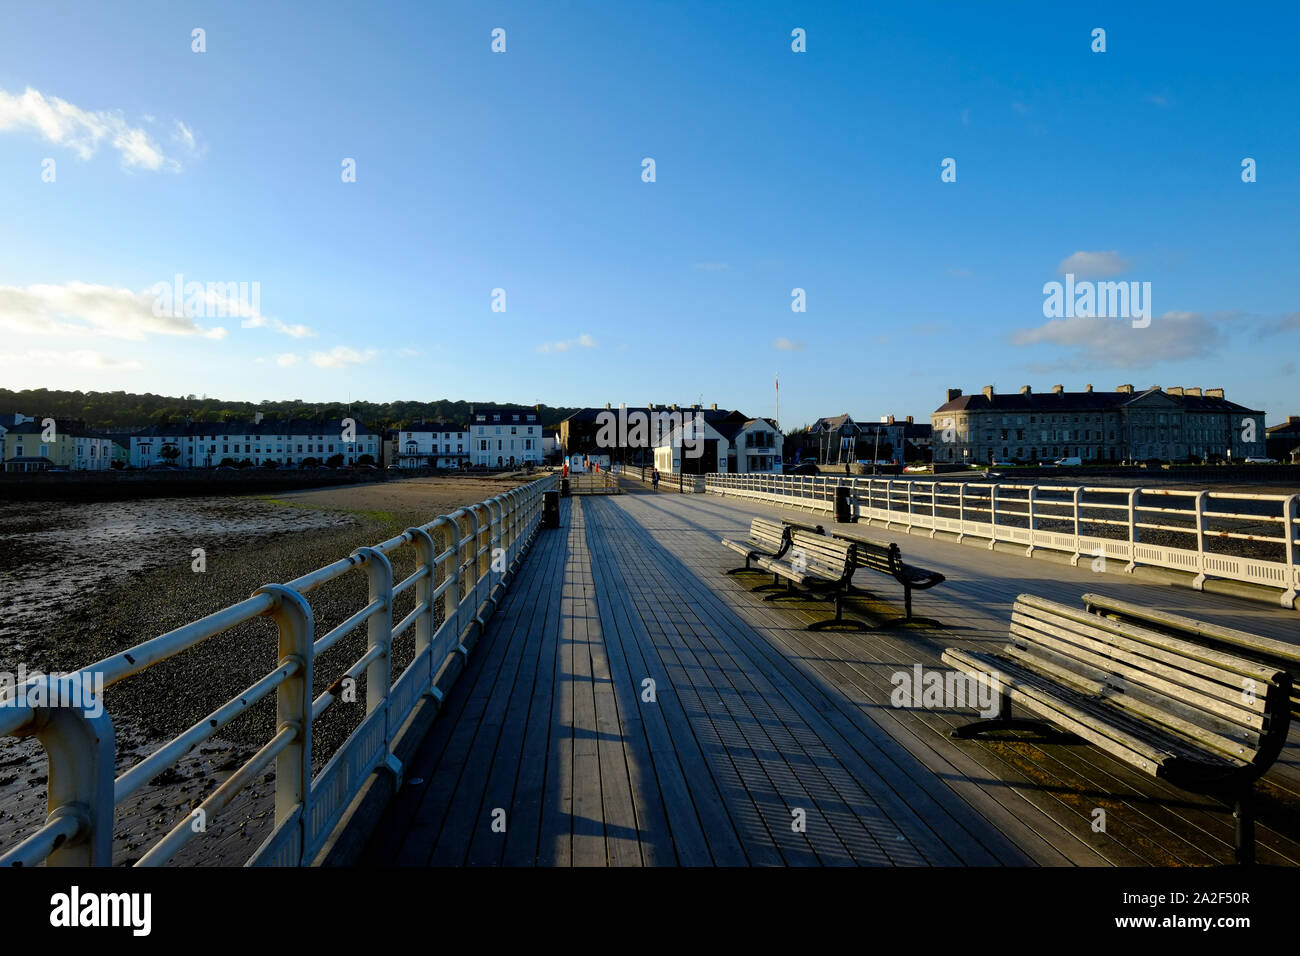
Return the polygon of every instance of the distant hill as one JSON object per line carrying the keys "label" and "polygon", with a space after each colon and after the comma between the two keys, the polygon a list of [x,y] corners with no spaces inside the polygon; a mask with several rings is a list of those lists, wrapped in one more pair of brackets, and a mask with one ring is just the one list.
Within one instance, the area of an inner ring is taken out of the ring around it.
{"label": "distant hill", "polygon": [[[403,401],[380,403],[362,401],[315,403],[298,400],[286,401],[240,402],[194,396],[174,397],[149,393],[74,391],[35,389],[17,391],[0,388],[0,412],[19,412],[39,420],[45,417],[78,420],[93,428],[112,429],[180,421],[190,418],[199,421],[247,420],[260,411],[266,419],[352,417],[367,424],[396,429],[418,420],[468,423],[471,405],[514,404],[488,401]],[[578,409],[540,405],[543,427],[551,428]]]}

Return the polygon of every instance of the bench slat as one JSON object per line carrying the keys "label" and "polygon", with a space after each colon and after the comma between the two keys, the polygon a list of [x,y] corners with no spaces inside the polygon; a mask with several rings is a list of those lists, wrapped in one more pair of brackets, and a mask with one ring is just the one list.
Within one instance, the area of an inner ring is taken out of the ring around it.
{"label": "bench slat", "polygon": [[[1096,670],[1097,680],[1088,681],[1087,696],[1094,696],[1156,726],[1168,726],[1203,746],[1214,748],[1229,758],[1245,761],[1258,749],[1262,735],[1227,721],[1210,721],[1205,713],[1195,708],[1188,708],[1165,696],[1153,693],[1135,685],[1118,692],[1104,680],[1104,672]],[[1027,652],[1013,645],[1009,650],[1010,655],[1027,664],[1031,669],[1045,672],[1070,684],[1083,682],[1069,664],[1047,651]]]}
{"label": "bench slat", "polygon": [[1236,722],[1249,725],[1252,712],[1256,717],[1264,712],[1264,699],[1257,695],[1252,703],[1240,702],[1240,690],[1235,691],[1238,701],[1231,700],[1232,689],[1163,665],[1143,666],[1139,657],[1125,654],[1100,642],[1092,642],[1074,633],[1037,621],[1032,631],[1014,618],[1010,631],[1014,636],[1054,650],[1059,654],[1112,675],[1112,682],[1122,688],[1125,682],[1150,688],[1174,699],[1180,699],[1201,709]]}
{"label": "bench slat", "polygon": [[1264,678],[1249,678],[1197,661],[1173,657],[1139,643],[1129,642],[1121,637],[1092,629],[1068,619],[1047,618],[1039,612],[1026,613],[1022,611],[1013,611],[1012,630],[1030,640],[1036,640],[1036,634],[1045,634],[1078,647],[1081,653],[1089,653],[1113,660],[1128,668],[1130,672],[1146,672],[1157,678],[1196,692],[1231,707],[1258,713],[1263,713],[1263,705],[1257,695],[1253,702],[1241,700],[1244,688],[1243,680],[1255,680],[1256,684],[1273,682]]}

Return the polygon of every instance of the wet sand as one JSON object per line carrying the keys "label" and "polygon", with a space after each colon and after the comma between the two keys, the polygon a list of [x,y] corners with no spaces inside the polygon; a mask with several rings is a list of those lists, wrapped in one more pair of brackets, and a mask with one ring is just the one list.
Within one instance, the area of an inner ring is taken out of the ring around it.
{"label": "wet sand", "polygon": [[[507,490],[521,479],[432,477],[286,493],[273,498],[160,499],[96,504],[0,503],[0,670],[72,671],[233,604],[267,583],[286,581],[432,518]],[[166,739],[200,720],[274,668],[276,644],[271,623],[262,619],[231,630],[108,689],[105,699],[114,722],[121,772]],[[115,862],[138,859],[141,847],[167,831],[274,732],[274,705],[269,699],[247,712],[118,810]],[[42,820],[45,810],[45,761],[35,741],[0,738],[0,846],[7,846]],[[215,820],[175,858],[178,863],[241,863],[269,831],[272,783],[266,779]],[[365,604],[365,575],[353,573],[312,593],[318,636]],[[360,718],[360,706],[331,708],[316,725],[313,762],[317,770]],[[317,661],[315,694],[322,692],[365,648],[364,630],[343,639]],[[205,550],[206,570],[192,569],[194,548]],[[394,667],[409,661],[410,648],[396,645]],[[394,573],[410,573],[399,561]]]}

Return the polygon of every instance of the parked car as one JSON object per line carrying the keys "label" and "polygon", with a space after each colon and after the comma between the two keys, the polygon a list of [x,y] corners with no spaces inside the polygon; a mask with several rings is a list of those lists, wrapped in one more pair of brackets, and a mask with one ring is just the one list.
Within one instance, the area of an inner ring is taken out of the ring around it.
{"label": "parked car", "polygon": [[1082,462],[1081,458],[1076,456],[1071,456],[1069,457],[1064,457],[1056,460],[1055,464],[1062,467],[1081,466]]}
{"label": "parked car", "polygon": [[1278,463],[1276,459],[1269,457],[1248,457],[1243,461],[1247,464],[1273,464]]}

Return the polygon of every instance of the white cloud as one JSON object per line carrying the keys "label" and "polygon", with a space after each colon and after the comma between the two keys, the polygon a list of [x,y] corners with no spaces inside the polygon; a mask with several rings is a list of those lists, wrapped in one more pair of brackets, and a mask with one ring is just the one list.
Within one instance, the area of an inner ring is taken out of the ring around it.
{"label": "white cloud", "polygon": [[543,343],[537,347],[537,351],[542,353],[559,352],[566,352],[575,347],[590,348],[596,348],[597,344],[594,338],[588,334],[584,333],[574,339]]}
{"label": "white cloud", "polygon": [[241,323],[241,327],[246,329],[253,328],[269,328],[275,331],[296,338],[312,337],[316,334],[314,330],[307,326],[300,324],[289,325],[277,319],[258,314],[245,319]]}
{"label": "white cloud", "polygon": [[93,350],[79,350],[61,351],[32,349],[22,353],[8,354],[0,353],[0,365],[10,365],[16,367],[48,367],[65,368],[69,366],[87,369],[128,371],[142,368],[141,363],[135,360],[121,359]]}
{"label": "white cloud", "polygon": [[300,356],[292,353],[284,353],[275,355],[276,364],[280,367],[290,367],[298,364],[301,360]]}
{"label": "white cloud", "polygon": [[1075,317],[1051,320],[1035,328],[1018,330],[1011,335],[1011,344],[1018,346],[1049,345],[1065,349],[1069,353],[1056,367],[1064,369],[1104,368],[1142,368],[1162,361],[1181,360],[1202,357],[1215,353],[1224,339],[1217,320],[1198,313],[1170,311],[1153,318],[1147,328],[1133,328],[1132,320],[1095,317]]}
{"label": "white cloud", "polygon": [[805,346],[803,342],[793,341],[784,337],[775,339],[773,346],[778,349],[788,351],[795,351],[802,350]]}
{"label": "white cloud", "polygon": [[[58,97],[48,97],[28,86],[20,96],[0,90],[0,132],[26,130],[34,131],[49,143],[71,149],[83,160],[90,159],[105,142],[118,152],[124,167],[177,172],[181,167],[178,161],[165,155],[161,147],[145,129],[130,125],[119,111],[92,111],[82,109]],[[194,151],[195,138],[191,130],[178,120],[173,138],[190,153]]]}
{"label": "white cloud", "polygon": [[371,361],[378,355],[378,351],[374,349],[367,349],[362,352],[343,346],[338,346],[327,352],[311,352],[311,360],[314,365],[323,368],[342,368],[354,364],[361,364]]}
{"label": "white cloud", "polygon": [[1117,251],[1077,251],[1061,261],[1057,268],[1058,275],[1073,274],[1078,278],[1105,278],[1125,272],[1130,268],[1130,262],[1122,258]]}
{"label": "white cloud", "polygon": [[176,335],[196,335],[216,339],[225,338],[226,330],[220,327],[205,329],[191,318],[169,314],[155,315],[154,306],[157,299],[153,293],[78,282],[62,285],[33,285],[25,288],[0,285],[0,327],[19,333],[46,336],[77,336],[94,335],[138,341],[151,334]]}

